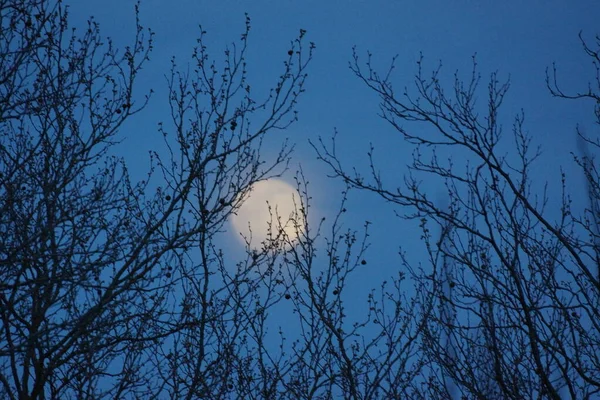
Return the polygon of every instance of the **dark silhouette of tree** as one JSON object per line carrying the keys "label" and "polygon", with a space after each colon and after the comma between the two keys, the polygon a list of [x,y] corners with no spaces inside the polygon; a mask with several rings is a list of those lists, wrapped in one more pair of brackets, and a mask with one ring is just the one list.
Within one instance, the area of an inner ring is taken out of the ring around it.
{"label": "dark silhouette of tree", "polygon": [[[503,134],[501,107],[510,84],[500,81],[496,73],[492,74],[485,92],[480,90],[480,78],[474,58],[471,76],[464,82],[456,73],[453,87],[448,91],[441,77],[441,65],[430,74],[425,73],[423,58],[419,59],[414,91],[392,84],[394,64],[382,74],[371,66],[371,53],[363,64],[355,50],[351,69],[359,79],[379,96],[381,116],[414,147],[414,157],[402,186],[382,180],[371,149],[369,153],[371,171],[366,175],[342,165],[334,147],[322,141],[314,146],[322,160],[351,187],[369,191],[398,206],[400,213],[408,218],[419,219],[430,258],[430,269],[406,266],[422,297],[421,305],[436,304],[420,312],[426,327],[419,339],[423,369],[420,379],[423,384],[414,391],[422,398],[552,398],[594,398],[600,391],[600,284],[598,272],[598,177],[593,158],[587,149],[582,157],[575,157],[585,174],[591,206],[582,212],[572,209],[565,182],[569,178],[562,174],[562,199],[552,199],[533,192],[531,168],[541,153],[524,128],[524,114],[514,116],[511,135]],[[570,95],[559,89],[555,70],[547,79],[552,95],[568,99],[591,99],[595,101],[595,116],[599,117],[600,82],[597,78],[587,91]],[[421,185],[422,181],[437,182],[446,188],[449,206],[437,204]],[[598,72],[600,43],[593,49],[582,40],[584,48]],[[513,152],[503,153],[500,141],[509,139],[514,143]],[[546,207],[550,201],[561,206],[556,219]],[[578,134],[588,146],[598,147],[598,139]],[[437,242],[429,227],[436,224],[443,233]],[[460,166],[451,155],[467,161]],[[483,104],[475,100],[486,95]]]}
{"label": "dark silhouette of tree", "polygon": [[[403,188],[391,188],[380,177],[371,156],[372,179],[346,171],[337,157],[335,144],[314,146],[320,156],[347,185],[334,220],[312,224],[310,186],[300,170],[295,177],[300,197],[294,213],[282,215],[272,206],[267,239],[258,244],[248,236],[246,254],[233,264],[218,245],[217,236],[257,183],[286,171],[293,147],[286,142],[268,163],[262,155],[262,143],[270,133],[281,131],[297,120],[296,106],[303,91],[314,48],[304,29],[282,52],[284,64],[270,91],[249,82],[246,61],[251,22],[248,16],[241,38],[227,47],[221,59],[213,59],[202,27],[188,67],[173,60],[167,78],[170,120],[157,123],[165,145],[150,154],[151,166],[143,180],[135,183],[119,153],[119,143],[127,132],[126,120],[143,111],[152,93],[139,95],[134,88],[152,49],[153,33],[142,26],[135,7],[135,37],[122,51],[102,35],[93,18],[82,33],[69,27],[68,9],[58,0],[0,0],[0,397],[10,399],[127,399],[131,398],[224,399],[266,399],[593,398],[600,387],[598,177],[592,151],[600,142],[580,132],[582,155],[576,157],[585,174],[590,206],[579,216],[564,189],[560,218],[552,220],[544,207],[548,199],[531,193],[530,167],[537,157],[519,114],[512,125],[517,154],[499,155],[501,127],[499,110],[509,86],[492,74],[484,107],[475,103],[480,79],[475,67],[469,81],[456,80],[452,93],[445,92],[438,69],[427,79],[419,60],[415,94],[394,91],[390,73],[379,75],[367,60],[366,72],[355,53],[352,71],[381,97],[381,114],[417,149]],[[365,314],[347,311],[348,283],[360,268],[369,268],[369,222],[361,233],[344,227],[348,193],[355,188],[369,190],[400,207],[410,207],[407,217],[419,220],[428,258],[417,268],[402,255],[403,268],[367,295]],[[591,98],[600,124],[600,87],[569,96],[558,87],[555,70],[547,75],[551,94],[569,99]],[[449,201],[437,205],[418,183],[427,174],[445,183]],[[463,169],[441,161],[440,153],[459,151],[469,163]],[[285,309],[294,325],[272,318]],[[583,43],[585,52],[598,63],[598,52]],[[430,130],[410,130],[410,123],[429,125]],[[290,223],[297,235],[288,235]]]}
{"label": "dark silhouette of tree", "polygon": [[[261,93],[247,78],[246,54],[250,28],[249,17],[240,39],[226,48],[222,61],[211,58],[202,28],[188,68],[179,68],[175,59],[167,79],[171,120],[158,123],[157,133],[164,137],[164,147],[150,154],[151,166],[144,180],[134,183],[123,159],[117,156],[127,119],[143,111],[151,95],[138,96],[134,89],[142,66],[149,62],[153,33],[141,26],[136,6],[136,35],[123,52],[103,36],[92,18],[83,32],[70,29],[67,9],[60,1],[38,0],[0,0],[0,288],[0,397],[11,399],[117,399],[121,398],[260,399],[406,398],[420,370],[417,339],[424,326],[413,313],[419,299],[406,299],[401,277],[370,293],[368,314],[361,320],[349,320],[345,312],[346,283],[352,273],[366,264],[368,223],[363,234],[343,228],[344,200],[326,235],[324,223],[309,227],[310,193],[301,172],[296,183],[302,194],[293,215],[279,215],[276,208],[271,209],[270,233],[264,242],[255,244],[249,236],[246,257],[233,266],[214,242],[229,216],[236,212],[256,182],[281,174],[287,167],[292,148],[286,142],[270,163],[261,156],[261,145],[268,133],[285,129],[297,119],[296,104],[303,91],[314,44],[306,44],[305,29],[285,50],[283,70],[271,90]],[[270,316],[277,307],[287,307],[300,329],[283,327]],[[291,221],[297,229],[297,240],[289,237],[283,227]]]}
{"label": "dark silhouette of tree", "polygon": [[272,298],[260,305],[254,288],[267,278],[249,274],[257,263],[269,263],[267,257],[252,259],[232,273],[224,268],[222,255],[211,242],[229,214],[235,211],[253,183],[279,173],[289,157],[287,146],[270,165],[260,157],[260,145],[267,132],[285,128],[296,119],[295,108],[303,87],[312,49],[304,50],[303,33],[291,44],[295,52],[289,56],[273,90],[262,97],[254,93],[246,80],[245,55],[250,19],[240,41],[227,51],[222,66],[211,60],[201,34],[193,56],[193,73],[179,73],[174,62],[169,82],[172,123],[159,126],[165,138],[166,156],[152,153],[152,167],[144,181],[133,183],[123,160],[114,156],[124,121],[142,110],[150,98],[135,96],[134,83],[152,48],[152,32],[141,27],[136,6],[136,33],[131,44],[120,52],[109,39],[101,37],[98,25],[92,18],[83,33],[69,28],[68,9],[59,1],[33,0],[1,0],[0,4],[0,397],[9,399],[44,398],[149,398],[168,394],[175,398],[223,398],[246,370],[239,347],[260,336],[262,317],[258,310],[272,306]]}
{"label": "dark silhouette of tree", "polygon": [[193,72],[179,72],[173,60],[169,90],[172,122],[171,127],[161,123],[160,130],[165,137],[170,159],[164,163],[157,154],[157,164],[167,185],[166,192],[174,194],[170,204],[177,216],[171,230],[185,232],[174,273],[175,284],[171,296],[177,299],[173,306],[173,315],[179,328],[153,354],[152,369],[159,372],[159,381],[171,398],[276,398],[282,381],[283,367],[270,353],[267,337],[267,319],[269,310],[284,299],[283,283],[295,277],[286,277],[276,263],[283,248],[280,232],[290,216],[280,216],[273,209],[270,234],[257,250],[249,246],[247,259],[234,266],[226,264],[223,250],[216,248],[214,239],[230,215],[238,209],[254,183],[280,174],[287,166],[291,149],[286,143],[270,165],[261,156],[262,141],[269,132],[286,128],[297,119],[295,107],[304,87],[306,68],[312,57],[313,44],[306,50],[303,29],[292,43],[293,50],[284,63],[284,70],[273,88],[262,101],[247,82],[246,61],[247,42],[250,29],[250,19],[246,16],[246,29],[239,42],[226,49],[224,62],[219,66],[210,58],[204,40],[206,32],[202,31],[192,55]]}

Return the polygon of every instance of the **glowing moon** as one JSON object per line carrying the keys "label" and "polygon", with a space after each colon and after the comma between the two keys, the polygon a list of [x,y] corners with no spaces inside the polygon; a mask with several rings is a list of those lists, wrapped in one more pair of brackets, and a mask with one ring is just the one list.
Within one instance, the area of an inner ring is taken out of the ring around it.
{"label": "glowing moon", "polygon": [[271,238],[283,238],[279,234],[284,233],[287,240],[295,240],[302,229],[304,222],[302,214],[297,211],[301,207],[299,193],[294,187],[279,179],[270,179],[256,183],[252,186],[249,196],[243,203],[237,213],[232,215],[230,220],[236,234],[242,241],[251,237],[251,247],[258,247],[269,238],[269,226],[271,230]]}

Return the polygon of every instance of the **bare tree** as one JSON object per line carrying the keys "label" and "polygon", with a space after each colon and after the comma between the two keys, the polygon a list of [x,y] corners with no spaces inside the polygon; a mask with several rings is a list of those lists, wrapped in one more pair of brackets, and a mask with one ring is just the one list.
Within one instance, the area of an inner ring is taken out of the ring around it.
{"label": "bare tree", "polygon": [[202,31],[192,56],[193,73],[179,72],[174,61],[169,81],[172,127],[160,124],[168,149],[168,160],[163,162],[157,154],[158,164],[167,186],[164,190],[177,217],[172,226],[173,232],[189,232],[183,240],[178,265],[172,265],[177,300],[174,304],[179,330],[165,341],[155,354],[153,365],[171,398],[275,398],[281,379],[280,364],[271,358],[266,341],[268,311],[283,299],[284,272],[275,265],[282,250],[279,229],[290,217],[280,220],[274,209],[269,238],[255,249],[249,246],[246,259],[234,266],[226,264],[222,250],[215,247],[214,240],[229,216],[239,208],[254,183],[281,174],[287,167],[291,149],[286,143],[271,164],[267,164],[260,154],[262,140],[269,131],[286,129],[296,118],[295,105],[304,88],[306,68],[312,57],[313,43],[305,48],[305,31],[301,30],[299,36],[291,44],[282,74],[272,90],[261,100],[248,83],[245,59],[251,20],[246,16],[246,28],[239,42],[226,49],[224,60],[221,65],[210,59],[204,39],[206,32]]}
{"label": "bare tree", "polygon": [[[501,128],[499,110],[509,85],[492,76],[483,108],[474,103],[480,78],[475,69],[466,84],[456,77],[453,93],[445,92],[437,69],[426,79],[419,61],[415,94],[394,92],[390,73],[380,76],[367,61],[367,73],[355,53],[352,69],[363,82],[381,96],[381,113],[417,150],[404,188],[390,189],[380,177],[371,158],[372,178],[346,173],[337,156],[335,143],[315,146],[320,156],[348,185],[334,220],[312,226],[310,186],[300,171],[296,177],[300,195],[295,213],[281,216],[273,206],[268,237],[257,245],[248,236],[245,256],[232,265],[216,241],[228,218],[240,208],[255,183],[284,173],[294,147],[285,142],[274,159],[266,160],[260,152],[264,138],[293,124],[314,48],[303,29],[284,51],[282,71],[270,91],[250,85],[246,67],[250,19],[239,40],[226,47],[223,59],[212,58],[202,27],[188,67],[181,68],[175,59],[167,78],[171,119],[157,124],[165,145],[150,154],[151,168],[143,181],[133,183],[124,160],[116,156],[126,120],[143,110],[150,98],[134,92],[135,82],[152,48],[152,32],[141,26],[136,6],[136,34],[122,52],[102,36],[93,18],[82,33],[70,29],[67,10],[59,0],[0,0],[0,396],[11,399],[106,398],[300,399],[509,398],[590,398],[599,392],[600,360],[598,254],[598,175],[590,149],[599,142],[580,133],[586,151],[576,159],[584,169],[591,206],[578,216],[564,188],[560,218],[552,220],[545,208],[547,199],[532,195],[529,170],[539,153],[532,149],[520,114],[512,124],[516,155],[499,155]],[[347,312],[348,284],[357,270],[368,264],[369,222],[361,233],[344,227],[348,191],[354,188],[369,190],[398,205],[412,209],[406,216],[420,221],[430,269],[413,266],[403,257],[404,269],[370,292],[363,317]],[[418,183],[423,176],[436,176],[447,185],[449,203],[442,205],[432,201]],[[558,87],[555,73],[547,76],[553,94],[566,98],[599,100],[600,88],[569,96]],[[439,152],[459,150],[470,160],[463,170],[440,161]],[[272,317],[286,309],[298,325],[291,329]],[[409,130],[409,123],[428,124],[433,130]],[[584,44],[584,51],[598,63],[598,52]],[[293,236],[283,226],[292,223],[297,231]],[[409,284],[416,288],[414,297],[406,294]]]}
{"label": "bare tree", "polygon": [[[600,183],[600,179],[593,154],[593,150],[600,147],[600,138],[586,135],[578,126],[576,127],[578,148],[580,155],[574,159],[582,169],[586,184],[589,207],[586,211],[583,219],[577,222],[584,224],[586,229],[593,237],[594,260],[600,260],[600,219]],[[580,32],[579,37],[584,51],[592,60],[596,73],[595,82],[589,84],[587,90],[573,93],[567,93],[563,91],[558,82],[556,65],[553,65],[552,72],[546,71],[546,83],[552,95],[559,98],[570,100],[590,100],[594,102],[595,123],[600,124],[600,54],[587,44]],[[600,264],[596,264],[597,278],[600,282]],[[596,47],[600,48],[600,36],[595,36]]]}
{"label": "bare tree", "polygon": [[[299,399],[377,399],[381,398],[398,399],[413,397],[412,383],[421,372],[422,365],[415,355],[419,351],[417,339],[424,326],[418,322],[422,319],[412,310],[426,307],[419,307],[416,299],[407,298],[403,274],[399,273],[381,284],[380,288],[371,290],[367,298],[367,315],[361,316],[359,310],[347,311],[346,299],[356,296],[345,288],[356,270],[368,264],[367,258],[369,222],[365,223],[363,235],[343,227],[342,219],[346,212],[346,192],[328,235],[324,230],[323,222],[314,232],[306,224],[296,246],[290,246],[284,257],[284,262],[298,272],[302,279],[296,280],[288,287],[295,314],[300,318],[301,333],[292,346],[293,353],[285,389],[280,398]],[[309,207],[309,202],[303,202],[301,209],[304,213]],[[318,250],[325,253],[324,260],[316,257]],[[322,235],[325,245],[317,246]],[[305,191],[303,199],[311,198]]]}
{"label": "bare tree", "polygon": [[[180,68],[174,59],[167,79],[171,119],[158,125],[157,134],[164,136],[164,147],[150,154],[151,167],[145,180],[133,183],[124,160],[117,156],[125,120],[142,111],[150,98],[134,96],[135,81],[152,48],[152,33],[141,26],[136,8],[136,37],[121,53],[110,40],[103,39],[93,18],[81,34],[69,28],[68,10],[60,1],[1,1],[0,130],[0,395],[10,399],[195,398],[212,399],[366,399],[406,397],[422,365],[411,361],[418,350],[417,333],[424,328],[410,312],[417,306],[403,295],[401,277],[368,296],[369,313],[361,320],[349,321],[344,306],[345,286],[352,272],[366,264],[367,236],[342,227],[343,202],[327,236],[324,223],[315,228],[309,226],[310,197],[306,180],[299,173],[297,184],[302,193],[296,214],[285,216],[273,209],[269,235],[258,247],[248,238],[247,256],[232,266],[214,242],[230,215],[238,210],[255,183],[285,172],[292,148],[286,143],[269,163],[261,156],[261,145],[268,132],[284,130],[297,119],[295,107],[303,91],[314,44],[307,44],[304,29],[289,45],[281,74],[270,91],[252,87],[247,77],[246,58],[250,24],[249,17],[240,39],[225,50],[223,60],[212,59],[202,28],[189,67]],[[276,324],[271,315],[277,307],[287,307],[301,329],[297,333]],[[298,237],[290,237],[283,228],[291,218]]]}
{"label": "bare tree", "polygon": [[261,310],[273,305],[270,297],[260,304],[254,288],[267,278],[249,275],[256,264],[270,262],[266,251],[236,269],[224,269],[222,255],[211,242],[229,214],[235,211],[254,182],[281,173],[290,153],[286,146],[270,165],[260,157],[260,143],[269,131],[284,129],[296,119],[295,108],[303,87],[312,50],[303,48],[304,30],[292,44],[282,72],[271,92],[255,95],[246,79],[245,58],[249,19],[240,42],[227,50],[223,66],[210,60],[201,32],[193,57],[194,75],[179,74],[174,63],[169,84],[173,124],[161,126],[167,152],[152,153],[153,165],[145,181],[131,183],[124,160],[114,156],[123,122],[143,109],[150,97],[134,97],[134,83],[152,48],[152,32],[141,27],[136,6],[136,33],[131,45],[120,51],[100,34],[98,24],[91,18],[83,33],[69,28],[68,9],[59,1],[36,0],[2,0],[0,6],[0,397],[11,399],[72,398],[131,398],[169,395],[179,398],[223,398],[232,391],[233,376],[247,370],[238,348],[250,341],[249,333],[260,339]]}
{"label": "bare tree", "polygon": [[[582,213],[572,209],[565,183],[568,177],[562,175],[562,199],[549,199],[545,192],[539,195],[532,191],[531,165],[541,156],[525,129],[523,113],[514,117],[511,134],[503,136],[501,107],[509,87],[509,82],[500,82],[496,73],[492,74],[487,87],[485,104],[475,102],[481,96],[480,78],[474,58],[471,76],[464,82],[456,73],[453,87],[448,91],[440,78],[441,65],[430,74],[424,72],[423,58],[419,59],[414,91],[392,85],[394,64],[383,74],[372,68],[371,53],[363,64],[355,50],[351,68],[359,79],[379,95],[381,116],[414,147],[414,157],[402,186],[386,183],[379,173],[372,151],[368,153],[372,169],[366,175],[343,166],[334,147],[321,142],[314,146],[322,160],[351,187],[369,191],[398,206],[405,218],[420,219],[431,268],[407,267],[422,296],[421,305],[436,304],[422,312],[425,328],[419,338],[423,368],[417,393],[424,398],[553,398],[594,398],[600,391],[600,282],[598,278],[597,213],[596,207],[598,179],[592,158],[588,154],[578,159],[587,179],[591,206]],[[595,113],[598,118],[599,80],[582,94],[568,95],[558,88],[555,72],[547,81],[554,95],[572,99],[590,98],[596,101]],[[426,180],[443,183],[448,193],[449,205],[436,204],[420,183]],[[589,48],[583,41],[586,54],[591,57],[598,72],[598,49]],[[560,215],[556,219],[547,208],[549,201],[560,204]],[[431,232],[431,223],[436,225],[446,234],[438,242]],[[501,149],[502,139],[510,139],[514,151],[504,154]],[[467,162],[459,166],[450,156],[459,154]],[[598,146],[597,139],[586,138],[588,143]],[[452,262],[452,271],[439,267]],[[455,389],[454,396],[449,390],[449,378]],[[456,311],[452,318],[447,317],[449,309]]]}
{"label": "bare tree", "polygon": [[[424,319],[413,313],[418,300],[405,298],[402,274],[367,297],[368,314],[361,320],[349,320],[345,312],[346,284],[352,272],[366,264],[368,224],[363,235],[343,227],[344,201],[327,234],[324,221],[316,228],[308,225],[311,204],[307,181],[299,173],[297,183],[302,195],[292,216],[280,215],[273,207],[268,237],[256,247],[249,237],[246,257],[233,266],[214,242],[228,218],[239,209],[256,182],[281,174],[287,167],[292,147],[285,142],[277,156],[267,162],[261,155],[261,144],[269,132],[284,130],[297,119],[295,108],[304,88],[307,68],[314,50],[303,29],[287,49],[282,72],[270,92],[252,87],[247,77],[246,56],[250,25],[249,17],[240,39],[227,47],[221,61],[211,58],[202,28],[188,68],[180,68],[174,59],[167,79],[171,120],[159,123],[157,131],[164,137],[164,147],[150,153],[151,167],[144,181],[132,182],[124,160],[111,154],[118,154],[124,121],[143,110],[150,98],[133,95],[136,79],[152,48],[152,32],[141,27],[136,6],[136,34],[131,45],[120,51],[100,34],[99,26],[92,18],[82,34],[69,27],[68,10],[60,1],[38,0],[0,0],[0,174],[0,397],[12,399],[195,398],[212,399],[352,399],[405,398],[413,392],[412,383],[423,366],[415,357]],[[295,332],[277,325],[271,316],[276,308],[287,307],[301,329]],[[291,221],[297,230],[292,238],[283,227]]]}

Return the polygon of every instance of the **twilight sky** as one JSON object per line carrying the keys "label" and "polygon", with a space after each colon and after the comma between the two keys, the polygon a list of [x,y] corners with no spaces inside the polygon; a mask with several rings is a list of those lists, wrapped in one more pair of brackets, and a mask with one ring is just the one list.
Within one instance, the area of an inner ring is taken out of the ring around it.
{"label": "twilight sky", "polygon": [[[226,44],[238,39],[244,28],[244,12],[248,12],[252,20],[248,60],[251,86],[264,92],[274,84],[290,43],[301,28],[307,30],[307,39],[316,43],[316,53],[309,71],[307,91],[300,101],[300,122],[273,137],[273,149],[278,141],[288,136],[297,146],[291,172],[284,177],[291,183],[294,170],[301,164],[311,184],[314,221],[323,216],[332,217],[340,199],[341,182],[328,179],[326,167],[318,162],[307,141],[321,136],[327,139],[338,129],[338,149],[347,166],[365,167],[368,143],[373,141],[383,176],[391,184],[402,180],[411,152],[398,133],[377,116],[378,100],[348,69],[354,44],[362,56],[372,51],[376,70],[386,68],[394,55],[398,55],[394,81],[397,86],[411,86],[420,52],[425,56],[425,70],[434,69],[442,59],[447,84],[452,85],[453,73],[458,69],[466,79],[471,71],[471,56],[476,53],[481,75],[481,101],[485,101],[487,79],[492,71],[498,71],[500,79],[511,78],[511,87],[503,108],[506,152],[513,152],[510,131],[513,114],[524,108],[527,129],[544,152],[534,171],[536,184],[550,183],[550,197],[557,194],[560,164],[564,166],[573,189],[584,182],[574,168],[568,151],[576,151],[574,127],[578,123],[588,134],[599,128],[593,124],[592,103],[572,102],[552,98],[545,87],[544,70],[556,61],[564,89],[584,90],[595,73],[583,52],[577,35],[580,30],[589,42],[599,33],[600,2],[593,0],[570,1],[554,0],[507,1],[429,0],[382,1],[334,0],[273,1],[143,0],[141,6],[141,24],[156,31],[155,48],[139,82],[138,94],[153,88],[155,93],[148,108],[124,126],[121,133],[126,139],[119,148],[127,160],[132,174],[140,179],[148,166],[148,149],[161,148],[163,141],[156,128],[159,121],[168,121],[165,74],[169,72],[171,56],[175,56],[182,67],[187,64],[201,24],[208,33],[207,40],[212,56],[219,58]],[[347,289],[359,292],[361,288],[377,287],[379,280],[394,274],[401,264],[397,254],[399,245],[413,252],[409,257],[417,261],[424,248],[413,225],[394,217],[392,208],[373,196],[355,192],[351,194],[345,224],[359,230],[366,219],[372,222],[372,244],[368,256],[368,267],[357,273]],[[127,44],[133,36],[134,23],[133,0],[70,0],[72,24],[81,25],[90,14],[95,16],[104,35],[112,36],[118,45]],[[221,244],[233,254],[240,250],[238,242],[224,234]],[[443,188],[431,187],[431,194],[443,200]],[[574,205],[584,207],[582,190]],[[366,297],[357,296],[364,308]]]}

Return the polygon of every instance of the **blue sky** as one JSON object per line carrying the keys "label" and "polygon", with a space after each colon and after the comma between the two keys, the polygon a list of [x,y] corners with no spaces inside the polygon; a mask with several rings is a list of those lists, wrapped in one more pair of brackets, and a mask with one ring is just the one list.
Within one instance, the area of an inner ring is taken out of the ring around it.
{"label": "blue sky", "polygon": [[[425,56],[425,69],[432,69],[442,60],[448,85],[456,68],[468,79],[471,68],[471,56],[476,53],[482,80],[482,101],[490,72],[498,71],[501,79],[511,77],[511,87],[503,109],[506,151],[511,152],[510,128],[514,114],[524,108],[526,128],[545,152],[534,170],[536,184],[550,183],[550,196],[558,194],[559,165],[564,165],[574,190],[582,184],[582,179],[574,168],[568,151],[576,151],[574,127],[578,124],[589,133],[599,128],[593,124],[592,103],[566,101],[552,98],[545,87],[544,70],[556,61],[564,88],[584,90],[595,72],[583,52],[577,35],[580,30],[589,41],[599,32],[600,2],[590,0],[569,2],[556,0],[534,1],[339,1],[317,0],[295,1],[256,1],[146,0],[141,3],[141,23],[156,32],[155,48],[139,82],[138,94],[153,88],[156,92],[148,108],[125,124],[121,134],[126,138],[120,148],[134,176],[141,178],[148,166],[147,150],[159,148],[163,141],[157,129],[157,122],[168,120],[165,74],[169,71],[169,61],[174,55],[182,66],[188,62],[201,24],[208,33],[208,43],[214,57],[220,57],[225,45],[238,39],[244,28],[244,12],[248,12],[252,20],[249,54],[251,87],[266,91],[274,84],[291,41],[301,28],[307,30],[307,38],[317,45],[314,60],[309,69],[307,91],[299,105],[300,121],[273,139],[273,145],[287,136],[297,145],[291,172],[286,177],[289,182],[299,163],[310,180],[315,216],[332,216],[340,200],[341,183],[326,178],[327,170],[318,160],[307,142],[320,137],[329,138],[337,127],[340,156],[350,166],[365,167],[369,141],[374,143],[383,175],[391,183],[400,181],[410,159],[410,150],[397,133],[377,116],[378,100],[348,69],[354,45],[362,56],[368,50],[374,53],[375,68],[385,69],[394,55],[398,55],[394,79],[397,86],[411,86],[420,52]],[[393,210],[380,200],[362,193],[352,193],[345,224],[359,230],[366,219],[372,222],[372,244],[368,256],[368,267],[358,273],[349,284],[350,293],[377,286],[380,280],[395,273],[401,264],[397,254],[399,245],[411,250],[411,259],[418,260],[424,250],[414,226],[393,216]],[[70,0],[72,23],[79,24],[89,15],[95,16],[104,34],[113,37],[117,44],[126,44],[134,29],[133,0]],[[238,251],[238,242],[224,235],[221,244],[232,252]],[[443,196],[443,189],[431,186],[431,194]],[[583,189],[573,205],[583,207]]]}

